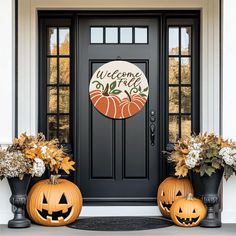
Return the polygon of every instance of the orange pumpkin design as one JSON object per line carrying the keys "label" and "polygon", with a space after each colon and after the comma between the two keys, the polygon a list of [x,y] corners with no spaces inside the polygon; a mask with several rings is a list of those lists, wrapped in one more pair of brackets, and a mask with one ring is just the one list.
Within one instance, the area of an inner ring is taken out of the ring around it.
{"label": "orange pumpkin design", "polygon": [[122,99],[120,106],[120,109],[121,117],[124,118],[132,116],[141,110],[144,105],[146,102],[146,98],[142,97],[141,95],[135,94],[131,95],[126,91],[124,92],[127,94],[127,98]]}
{"label": "orange pumpkin design", "polygon": [[103,90],[105,91],[95,90],[91,91],[90,94],[90,98],[93,104],[99,112],[111,118],[121,119],[120,118],[120,106],[121,100],[118,96],[111,94],[108,93],[108,91],[109,85],[107,84],[105,89]]}

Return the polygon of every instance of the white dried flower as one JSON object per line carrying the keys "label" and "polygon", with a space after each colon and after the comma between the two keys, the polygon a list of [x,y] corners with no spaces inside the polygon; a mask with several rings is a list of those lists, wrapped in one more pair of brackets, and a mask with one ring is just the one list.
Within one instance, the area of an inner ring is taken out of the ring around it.
{"label": "white dried flower", "polygon": [[46,154],[47,150],[47,146],[44,146],[41,148],[42,154]]}
{"label": "white dried flower", "polygon": [[223,159],[226,164],[232,167],[236,167],[236,150],[233,148],[227,147],[222,148],[219,152],[219,155],[222,156]]}
{"label": "white dried flower", "polygon": [[200,154],[202,150],[201,147],[201,143],[195,143],[193,142],[192,144],[188,146],[189,151],[190,150],[185,161],[186,166],[190,169],[194,168],[201,159]]}
{"label": "white dried flower", "polygon": [[45,171],[45,165],[43,161],[44,160],[42,160],[39,158],[35,158],[34,160],[32,172],[32,175],[37,177],[41,177]]}
{"label": "white dried flower", "polygon": [[0,178],[4,178],[5,177],[7,178],[18,177],[21,179],[23,178],[24,174],[28,174],[31,172],[32,166],[32,161],[24,156],[21,151],[16,151],[0,150]]}

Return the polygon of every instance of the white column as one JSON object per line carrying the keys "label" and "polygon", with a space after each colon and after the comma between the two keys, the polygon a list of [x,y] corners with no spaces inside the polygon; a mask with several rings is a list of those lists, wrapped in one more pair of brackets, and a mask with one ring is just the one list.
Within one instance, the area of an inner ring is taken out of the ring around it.
{"label": "white column", "polygon": [[[9,144],[12,140],[14,133],[14,99],[15,91],[14,93],[15,63],[15,43],[14,39],[15,33],[15,11],[14,0],[0,0],[0,30],[1,34],[0,39],[0,50],[1,54],[0,59],[0,109],[1,113],[0,120],[0,144]],[[5,179],[4,181],[0,181],[0,224],[5,223],[12,217],[11,211],[11,207],[9,201],[10,193],[10,189]]]}
{"label": "white column", "polygon": [[[222,114],[222,120],[223,136],[226,138],[231,138],[236,141],[236,104],[235,106],[236,98],[236,35],[235,18],[236,0],[222,0],[222,12],[223,22],[222,26],[223,40],[223,78],[222,82],[223,86],[222,97],[222,103],[223,107]],[[224,182],[223,193],[223,209],[222,218],[224,222],[231,223],[236,223],[236,205],[234,204],[235,200],[236,192],[236,180],[235,176],[231,178],[226,182]]]}

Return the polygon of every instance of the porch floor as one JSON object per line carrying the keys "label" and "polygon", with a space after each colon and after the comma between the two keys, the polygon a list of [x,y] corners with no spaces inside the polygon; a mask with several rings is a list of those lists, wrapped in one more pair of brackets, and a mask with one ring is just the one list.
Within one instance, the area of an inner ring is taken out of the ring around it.
{"label": "porch floor", "polygon": [[222,235],[227,236],[235,235],[236,229],[236,224],[224,224],[221,228],[217,228],[213,229],[197,227],[193,228],[185,228],[174,226],[159,229],[151,230],[140,231],[118,232],[111,232],[85,231],[73,229],[66,227],[44,227],[33,224],[30,228],[24,229],[10,229],[5,225],[0,225],[0,236],[11,236],[15,235],[20,236],[47,236],[51,235],[62,236],[80,236],[84,235],[89,236],[91,235],[96,236],[96,235],[103,236],[111,236],[120,235],[124,236],[135,235],[141,236],[154,235],[173,236],[177,235],[178,236],[212,236]]}

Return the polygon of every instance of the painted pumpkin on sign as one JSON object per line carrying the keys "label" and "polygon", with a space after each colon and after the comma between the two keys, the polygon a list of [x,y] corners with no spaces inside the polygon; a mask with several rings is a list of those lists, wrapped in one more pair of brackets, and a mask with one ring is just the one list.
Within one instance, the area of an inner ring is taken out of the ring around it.
{"label": "painted pumpkin on sign", "polygon": [[175,201],[172,206],[170,210],[170,212],[171,218],[176,225],[186,227],[193,227],[199,225],[206,215],[206,209],[204,205],[200,199],[195,198],[194,199],[192,194],[190,193],[187,197],[181,198]]}
{"label": "painted pumpkin on sign", "polygon": [[94,90],[90,92],[90,98],[93,104],[99,112],[111,118],[120,118],[120,103],[121,101],[119,97],[108,93],[109,87],[108,83],[105,88],[104,91],[98,90]]}
{"label": "painted pumpkin on sign", "polygon": [[170,217],[170,209],[175,200],[182,197],[186,197],[188,193],[193,193],[193,188],[191,183],[189,179],[183,178],[181,179],[172,177],[168,177],[161,183],[158,189],[157,198],[157,203],[162,214],[166,217]]}
{"label": "painted pumpkin on sign", "polygon": [[28,197],[27,206],[27,210],[30,217],[33,221],[39,224],[49,226],[61,226],[66,225],[71,223],[77,219],[80,213],[82,206],[82,197],[81,193],[79,189],[76,185],[69,181],[64,179],[56,179],[55,177],[51,177],[50,180],[46,179],[39,182],[34,185],[30,191]]}
{"label": "painted pumpkin on sign", "polygon": [[122,99],[120,106],[120,111],[122,119],[123,118],[129,117],[135,114],[140,111],[145,104],[147,99],[137,94],[130,95],[127,91],[124,92],[127,94],[127,98]]}

